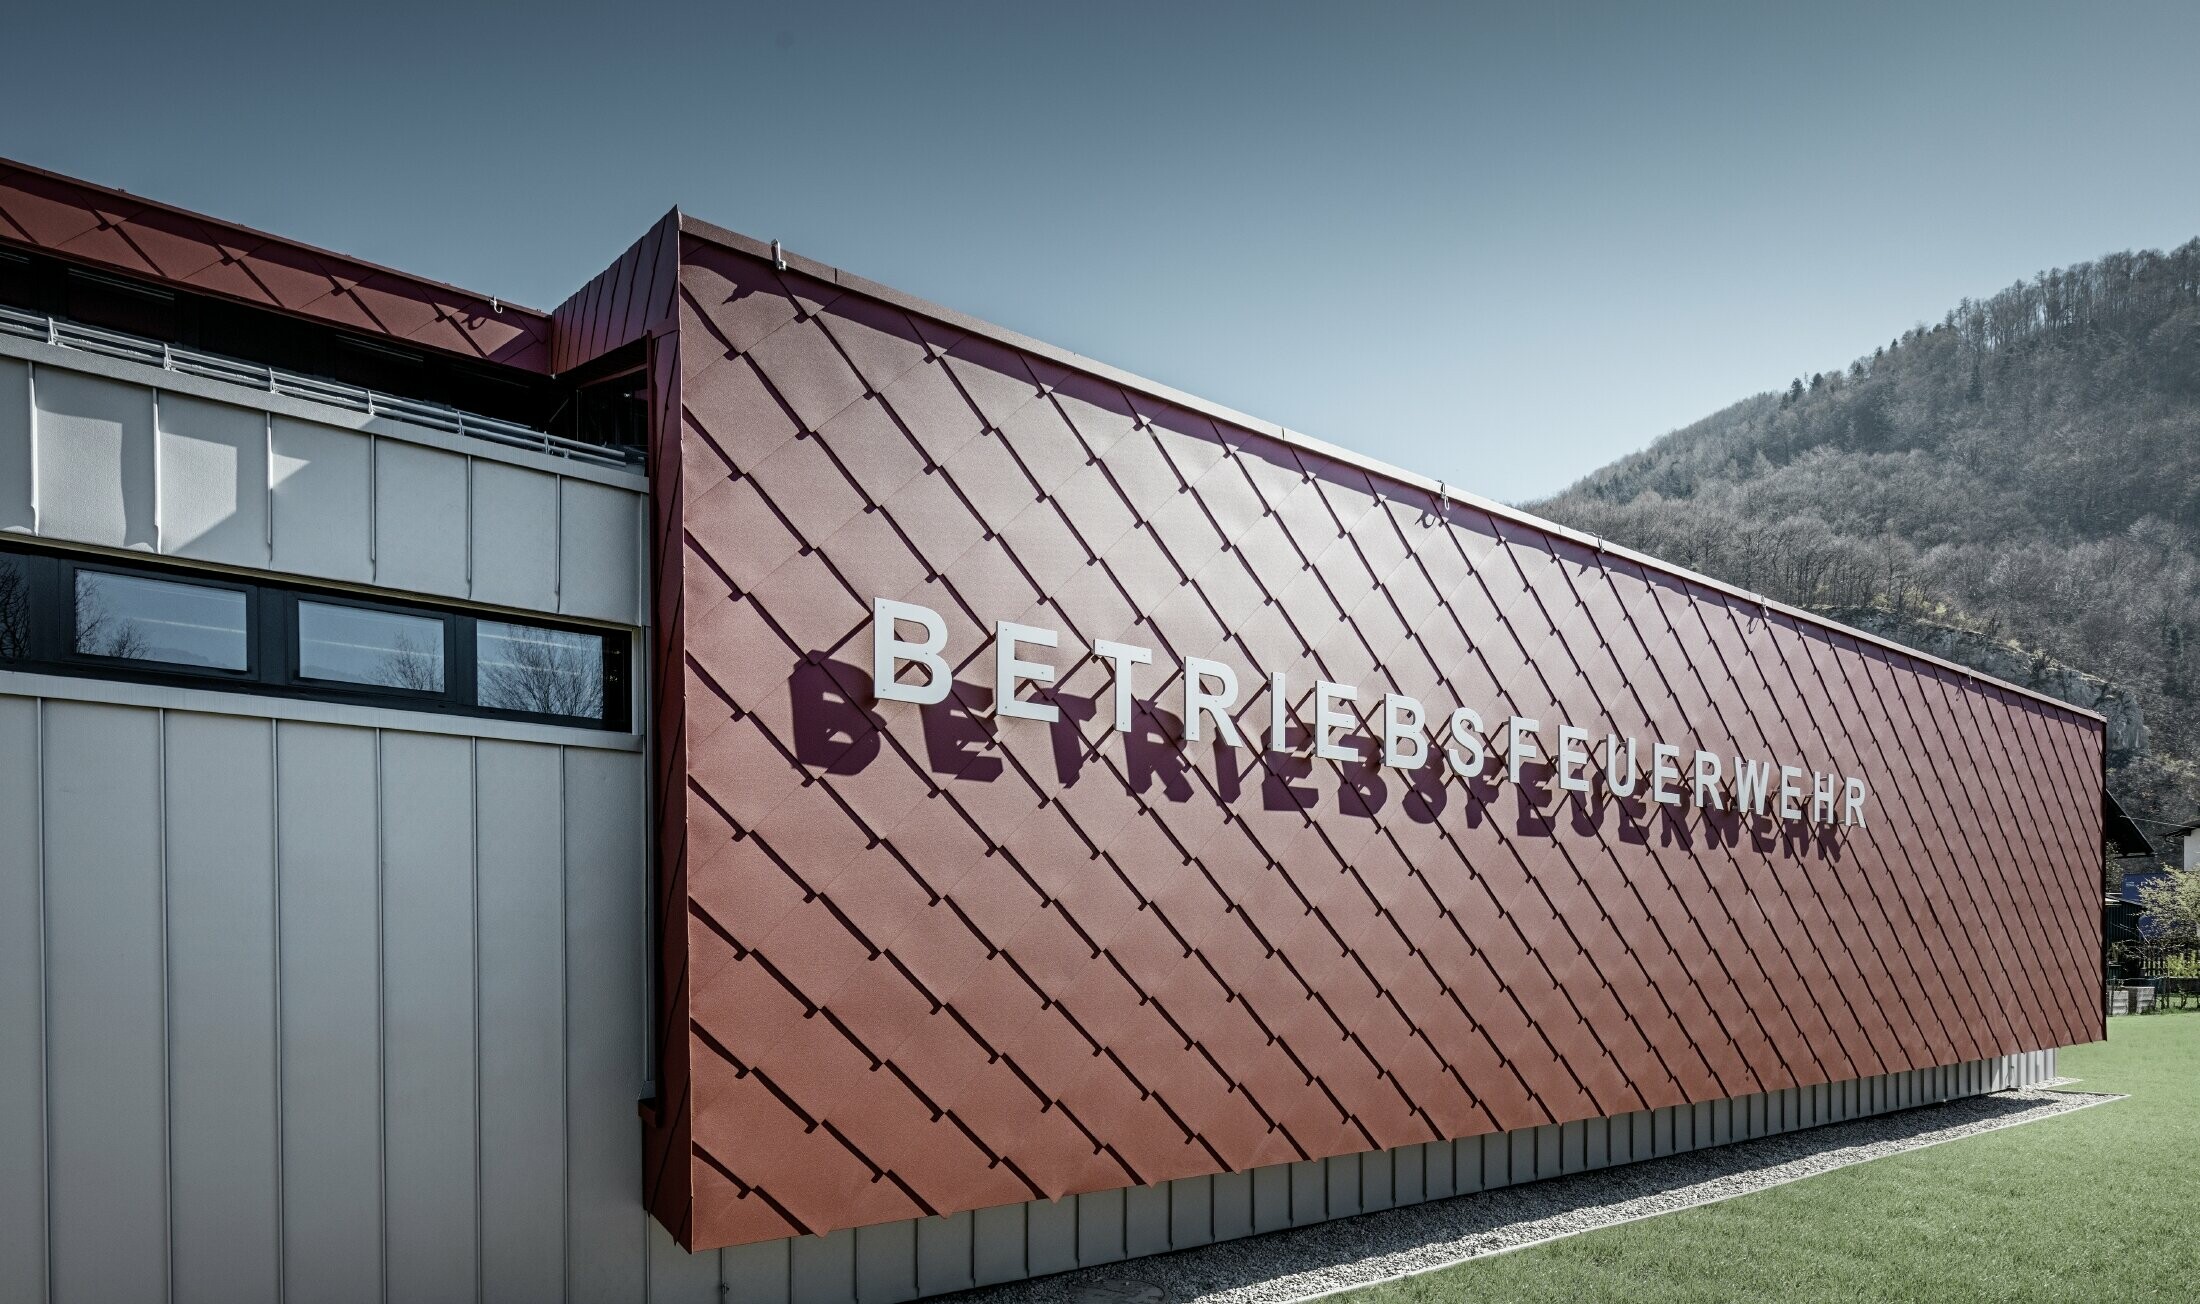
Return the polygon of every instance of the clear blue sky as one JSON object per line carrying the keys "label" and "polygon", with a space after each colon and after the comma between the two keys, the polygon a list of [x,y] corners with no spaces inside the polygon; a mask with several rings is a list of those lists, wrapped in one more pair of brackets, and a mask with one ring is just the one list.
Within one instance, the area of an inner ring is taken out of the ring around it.
{"label": "clear blue sky", "polygon": [[1847,361],[1968,295],[2116,248],[2170,246],[2200,233],[2200,5],[1651,6],[1385,7],[1349,5],[566,5],[60,4],[12,12],[0,56],[0,153],[540,307],[554,306],[675,203],[691,213],[1275,421],[1507,501],[1529,500],[1732,400]]}

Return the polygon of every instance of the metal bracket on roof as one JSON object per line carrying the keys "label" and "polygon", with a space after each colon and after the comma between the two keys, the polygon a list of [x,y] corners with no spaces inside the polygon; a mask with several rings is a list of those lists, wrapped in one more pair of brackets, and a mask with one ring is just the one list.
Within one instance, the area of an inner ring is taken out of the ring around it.
{"label": "metal bracket on roof", "polygon": [[1439,479],[1439,510],[1441,514],[1448,516],[1450,502],[1447,482]]}
{"label": "metal bracket on roof", "polygon": [[774,238],[771,242],[771,255],[775,271],[786,271],[788,265],[780,241]]}

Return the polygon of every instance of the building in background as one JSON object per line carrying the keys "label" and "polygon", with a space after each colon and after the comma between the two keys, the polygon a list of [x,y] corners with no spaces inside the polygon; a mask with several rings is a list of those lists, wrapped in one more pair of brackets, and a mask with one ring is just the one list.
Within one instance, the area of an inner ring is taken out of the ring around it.
{"label": "building in background", "polygon": [[897,1301],[1903,1107],[2051,1075],[2055,1047],[2100,1038],[2101,719],[672,213],[555,313],[538,313],[30,168],[0,164],[0,1128],[0,1299],[631,1299]]}

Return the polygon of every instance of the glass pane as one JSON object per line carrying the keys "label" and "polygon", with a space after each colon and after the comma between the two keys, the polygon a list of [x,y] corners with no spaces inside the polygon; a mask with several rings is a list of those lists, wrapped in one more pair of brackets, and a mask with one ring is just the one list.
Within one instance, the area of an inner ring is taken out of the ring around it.
{"label": "glass pane", "polygon": [[21,558],[0,552],[0,661],[25,659],[29,656],[30,618],[29,568]]}
{"label": "glass pane", "polygon": [[227,670],[247,669],[246,595],[240,591],[80,569],[76,574],[76,651],[86,654]]}
{"label": "glass pane", "polygon": [[477,625],[478,704],[485,707],[601,720],[603,716],[604,640],[599,636],[482,620]]}
{"label": "glass pane", "polygon": [[444,685],[444,622],[439,619],[305,601],[298,603],[299,665],[303,677],[426,692],[440,692]]}

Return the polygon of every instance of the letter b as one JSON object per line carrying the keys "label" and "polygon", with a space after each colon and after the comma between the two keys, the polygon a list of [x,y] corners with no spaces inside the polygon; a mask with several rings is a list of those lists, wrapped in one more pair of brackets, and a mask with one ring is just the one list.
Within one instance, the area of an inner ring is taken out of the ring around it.
{"label": "letter b", "polygon": [[[935,704],[945,699],[953,683],[950,668],[940,654],[946,645],[947,633],[944,621],[938,613],[924,606],[881,598],[874,598],[873,671],[874,699],[882,701],[904,701],[919,704]],[[923,684],[903,684],[894,677],[902,664],[912,662],[924,665],[929,676]],[[896,621],[907,621],[921,626],[926,633],[923,643],[904,640],[896,635]]]}

